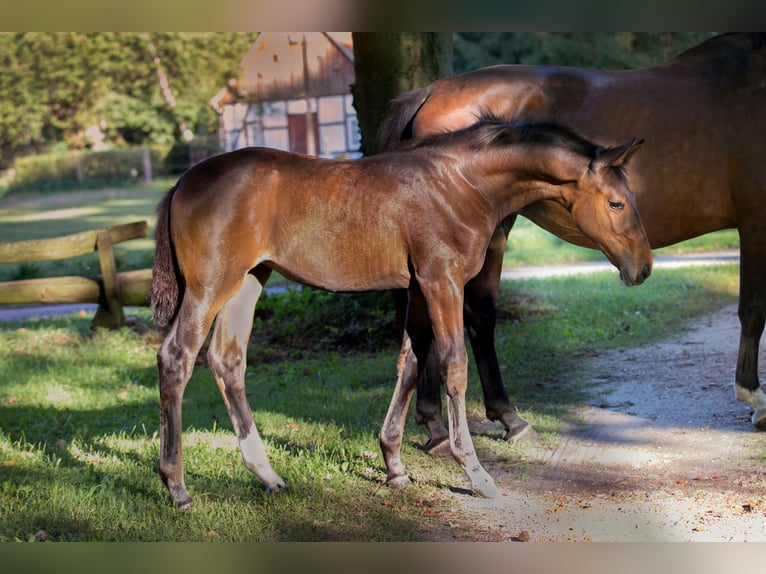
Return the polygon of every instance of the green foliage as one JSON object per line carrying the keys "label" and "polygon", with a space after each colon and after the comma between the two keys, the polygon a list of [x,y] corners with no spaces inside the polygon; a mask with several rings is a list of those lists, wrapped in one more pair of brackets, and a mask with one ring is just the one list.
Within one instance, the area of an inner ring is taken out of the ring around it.
{"label": "green foliage", "polygon": [[287,352],[293,358],[317,352],[370,352],[397,346],[401,336],[400,330],[395,321],[392,296],[387,292],[379,292],[355,294],[337,294],[307,288],[299,289],[289,289],[282,293],[263,296],[256,310],[255,344],[253,348],[254,358],[267,361],[282,359]]}
{"label": "green foliage", "polygon": [[[53,191],[71,189],[88,189],[135,184],[143,180],[144,174],[143,160],[144,148],[133,148],[95,152],[79,152],[63,154],[58,153],[42,154],[20,158],[14,162],[15,176],[12,184],[8,187],[7,192],[12,193],[30,190]],[[164,174],[161,152],[156,149],[150,150],[153,176]]]}
{"label": "green foliage", "polygon": [[497,64],[544,64],[574,66],[598,69],[626,69],[656,65],[710,37],[713,33],[699,32],[677,32],[655,33],[629,32],[499,32],[493,33],[474,32],[470,33],[457,33],[453,36],[454,44],[454,72],[459,73],[479,67]]}
{"label": "green foliage", "polygon": [[[5,168],[13,156],[45,148],[62,141],[71,149],[83,149],[93,144],[86,132],[94,125],[103,131],[108,145],[144,145],[154,143],[169,143],[180,137],[183,125],[196,134],[214,133],[216,116],[209,104],[210,99],[229,79],[238,75],[239,62],[256,37],[257,33],[144,33],[21,32],[0,34],[0,63],[4,71],[0,78],[0,156]],[[160,71],[165,75],[173,99],[169,100],[159,81]]]}

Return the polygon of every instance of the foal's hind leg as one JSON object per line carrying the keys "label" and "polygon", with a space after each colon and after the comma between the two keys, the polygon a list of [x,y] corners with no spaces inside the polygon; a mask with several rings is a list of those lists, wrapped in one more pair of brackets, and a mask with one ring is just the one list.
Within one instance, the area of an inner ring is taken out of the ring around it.
{"label": "foal's hind leg", "polygon": [[177,316],[157,354],[160,396],[160,443],[159,474],[176,505],[181,509],[190,506],[193,501],[185,487],[183,471],[181,403],[184,391],[192,372],[197,355],[209,330],[213,317],[206,306],[201,303],[188,289]]}
{"label": "foal's hind leg", "polygon": [[264,445],[254,422],[246,396],[245,386],[246,350],[253,322],[254,309],[262,290],[262,284],[252,275],[248,274],[237,294],[227,302],[218,314],[208,353],[208,362],[222,395],[239,442],[242,458],[246,468],[262,480],[269,491],[277,491],[283,489],[286,485],[282,478],[276,474],[269,462]]}
{"label": "foal's hind leg", "polygon": [[406,310],[404,337],[397,365],[397,383],[380,434],[380,444],[387,470],[387,485],[401,489],[411,483],[405,467],[401,461],[401,446],[408,407],[432,340],[432,334],[425,304],[420,294],[415,292],[409,294],[410,300]]}

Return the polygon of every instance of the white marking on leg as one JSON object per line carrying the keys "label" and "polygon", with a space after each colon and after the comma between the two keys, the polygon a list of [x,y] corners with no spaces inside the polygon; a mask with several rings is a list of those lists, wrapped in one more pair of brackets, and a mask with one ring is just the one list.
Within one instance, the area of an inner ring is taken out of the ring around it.
{"label": "white marking on leg", "polygon": [[743,388],[735,384],[735,395],[737,399],[750,405],[754,410],[751,420],[754,425],[759,428],[763,428],[766,424],[766,394],[760,387],[752,391]]}
{"label": "white marking on leg", "polygon": [[246,467],[265,483],[269,490],[279,490],[286,486],[284,480],[274,471],[269,462],[264,444],[261,439],[255,424],[252,424],[247,435],[239,441],[242,457]]}

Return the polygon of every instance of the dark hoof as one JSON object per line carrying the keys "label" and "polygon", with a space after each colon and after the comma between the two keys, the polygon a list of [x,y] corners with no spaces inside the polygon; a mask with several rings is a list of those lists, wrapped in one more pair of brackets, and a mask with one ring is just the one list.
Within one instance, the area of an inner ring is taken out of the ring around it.
{"label": "dark hoof", "polygon": [[754,426],[758,429],[762,431],[766,431],[766,410],[762,410],[760,411],[755,411],[752,415],[751,420]]}
{"label": "dark hoof", "polygon": [[443,437],[436,439],[430,439],[423,448],[426,453],[430,455],[450,457],[452,456],[448,437]]}
{"label": "dark hoof", "polygon": [[525,422],[524,424],[512,429],[507,430],[503,436],[503,439],[507,441],[523,441],[535,444],[542,442],[539,436],[530,424]]}

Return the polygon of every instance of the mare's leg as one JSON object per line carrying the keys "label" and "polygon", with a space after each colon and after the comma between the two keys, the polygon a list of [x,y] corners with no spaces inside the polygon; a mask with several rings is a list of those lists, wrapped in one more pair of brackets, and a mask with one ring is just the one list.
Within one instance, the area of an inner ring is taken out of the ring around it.
{"label": "mare's leg", "polygon": [[190,506],[193,501],[185,486],[183,473],[181,403],[184,391],[192,372],[196,358],[208,332],[214,316],[209,307],[187,289],[179,312],[157,354],[160,396],[160,445],[159,474],[176,505],[181,509]]}
{"label": "mare's leg", "polygon": [[466,326],[482,385],[486,416],[489,420],[501,422],[505,429],[503,440],[519,439],[530,429],[529,424],[518,416],[511,405],[502,381],[495,345],[495,334],[498,291],[508,233],[515,217],[507,225],[496,230],[490,242],[482,271],[466,285],[464,311]]}
{"label": "mare's leg", "polygon": [[[481,381],[487,419],[503,423],[505,430],[503,440],[513,440],[523,437],[531,427],[517,415],[510,403],[502,381],[496,352],[494,336],[495,332],[497,295],[507,236],[517,216],[513,215],[506,219],[493,235],[480,273],[466,285],[464,309],[465,322]],[[449,436],[441,418],[440,381],[437,369],[431,368],[431,364],[439,365],[435,353],[429,360],[429,366],[423,377],[418,380],[416,407],[416,422],[427,427],[430,438],[425,448],[427,452],[437,452]]]}
{"label": "mare's leg", "polygon": [[[447,410],[450,439],[450,449],[454,458],[469,478],[472,490],[479,496],[490,498],[497,497],[499,493],[492,478],[482,466],[477,457],[467,423],[465,396],[467,385],[467,354],[465,345],[463,315],[463,293],[457,281],[425,281],[418,279],[428,306],[429,315],[432,323],[434,339],[440,360],[440,373],[447,393]],[[435,278],[449,277],[449,273],[434,273]]]}
{"label": "mare's leg", "polygon": [[759,345],[766,317],[766,223],[758,222],[740,228],[740,280],[739,317],[741,325],[741,336],[736,370],[735,389],[736,398],[749,404],[754,410],[751,420],[756,427],[766,431],[766,395],[759,384],[758,367]]}
{"label": "mare's leg", "polygon": [[208,352],[208,362],[222,395],[239,442],[242,458],[247,469],[263,481],[269,491],[278,491],[286,486],[285,482],[272,468],[268,460],[265,447],[254,422],[246,396],[245,385],[246,351],[250,333],[252,328],[255,305],[262,291],[262,284],[255,276],[248,274],[237,294],[227,302],[219,312]]}
{"label": "mare's leg", "polygon": [[403,341],[397,366],[397,383],[380,434],[380,444],[387,470],[387,484],[398,489],[407,486],[410,481],[400,455],[404,427],[406,420],[407,410],[413,394],[419,374],[422,369],[432,342],[432,332],[422,296],[417,290],[412,288],[406,314]]}

